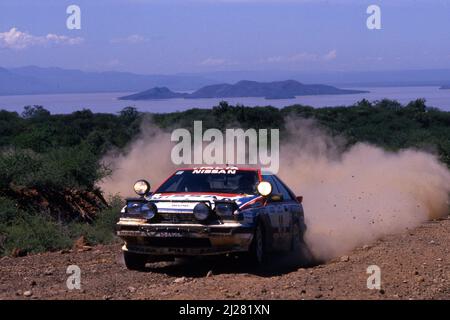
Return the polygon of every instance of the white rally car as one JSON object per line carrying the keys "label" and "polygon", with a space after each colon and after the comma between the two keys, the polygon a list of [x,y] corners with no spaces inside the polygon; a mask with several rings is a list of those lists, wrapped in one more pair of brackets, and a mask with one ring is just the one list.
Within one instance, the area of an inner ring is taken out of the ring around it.
{"label": "white rally car", "polygon": [[153,192],[150,192],[150,184],[144,180],[137,181],[133,188],[140,197],[127,199],[126,205],[122,210],[120,219],[117,225],[117,233],[125,242],[123,248],[124,258],[127,268],[137,270],[144,268],[147,262],[166,260],[176,257],[248,252],[255,262],[263,263],[271,252],[293,250],[303,243],[303,235],[306,229],[302,204],[302,197],[298,197],[275,175],[263,172],[259,169],[250,168],[225,167],[221,168],[201,167],[200,168],[180,169],[175,172]]}

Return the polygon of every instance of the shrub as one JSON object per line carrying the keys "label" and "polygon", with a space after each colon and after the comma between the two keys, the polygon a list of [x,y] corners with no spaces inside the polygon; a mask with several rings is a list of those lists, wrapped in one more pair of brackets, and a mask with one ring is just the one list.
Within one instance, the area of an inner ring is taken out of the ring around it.
{"label": "shrub", "polygon": [[90,245],[103,244],[110,244],[117,240],[115,233],[115,224],[119,217],[122,200],[117,197],[110,200],[111,207],[98,213],[95,220],[91,223],[72,222],[66,225],[56,221],[55,219],[45,213],[33,212],[31,213],[18,210],[14,201],[0,196],[0,256],[10,254],[16,249],[29,253],[34,253],[71,248],[75,240],[82,236],[84,236]]}
{"label": "shrub", "polygon": [[64,227],[45,215],[33,214],[22,214],[15,218],[10,225],[0,227],[4,233],[4,238],[2,248],[3,254],[10,254],[15,249],[19,249],[29,253],[34,253],[46,251],[51,251],[66,248],[70,246],[72,242],[65,231]]}
{"label": "shrub", "polygon": [[3,255],[6,249],[5,246],[6,246],[7,234],[8,228],[17,217],[20,211],[17,208],[17,204],[12,200],[4,197],[0,197],[0,256]]}
{"label": "shrub", "polygon": [[5,197],[0,197],[0,225],[7,225],[11,224],[14,219],[16,219],[19,214],[19,211],[17,207],[17,203],[14,201]]}
{"label": "shrub", "polygon": [[72,238],[75,239],[84,236],[89,245],[102,244],[107,244],[112,243],[117,239],[115,235],[115,225],[119,218],[122,201],[120,198],[116,197],[110,201],[111,207],[98,213],[94,222],[90,224],[72,223],[69,226],[69,232]]}
{"label": "shrub", "polygon": [[91,190],[96,182],[106,176],[109,172],[108,168],[99,162],[97,156],[91,151],[89,146],[83,144],[76,147],[59,148],[43,154],[39,154],[30,150],[10,149],[0,153],[0,190],[9,188],[11,184],[18,186],[27,188],[48,189],[60,190],[65,188],[70,189],[74,188]]}
{"label": "shrub", "polygon": [[85,189],[92,190],[95,183],[106,176],[109,170],[100,163],[98,158],[90,149],[87,145],[81,145],[76,147],[64,148],[56,149],[47,153],[42,156],[42,161],[38,179],[36,183],[41,183],[43,187],[48,186],[59,189],[62,188],[68,188]]}

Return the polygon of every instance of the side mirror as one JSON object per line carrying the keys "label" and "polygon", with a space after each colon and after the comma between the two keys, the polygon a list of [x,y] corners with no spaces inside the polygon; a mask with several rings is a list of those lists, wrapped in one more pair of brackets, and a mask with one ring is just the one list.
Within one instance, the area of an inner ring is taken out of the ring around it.
{"label": "side mirror", "polygon": [[266,181],[260,181],[257,186],[257,190],[259,194],[265,197],[269,196],[272,192],[272,186],[270,182]]}
{"label": "side mirror", "polygon": [[301,204],[303,200],[303,196],[297,196],[296,199],[298,202],[299,203]]}
{"label": "side mirror", "polygon": [[151,187],[149,182],[145,180],[138,180],[134,185],[134,190],[136,193],[137,194],[142,197],[148,195],[150,192]]}

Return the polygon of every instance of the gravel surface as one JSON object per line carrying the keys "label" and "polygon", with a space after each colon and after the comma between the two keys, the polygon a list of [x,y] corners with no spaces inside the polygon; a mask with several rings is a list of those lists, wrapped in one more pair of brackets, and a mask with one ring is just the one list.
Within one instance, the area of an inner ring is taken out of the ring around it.
{"label": "gravel surface", "polygon": [[[321,265],[300,268],[279,257],[274,258],[274,263],[263,269],[257,270],[243,264],[241,260],[233,258],[220,258],[150,264],[145,272],[129,271],[124,267],[119,245],[88,247],[82,249],[40,254],[19,258],[3,257],[0,261],[0,299],[450,299],[450,219],[428,222],[416,229],[402,234],[389,236]],[[69,265],[78,265],[81,270],[81,289],[69,290],[66,285],[67,277],[66,270]],[[367,268],[372,264],[381,268],[381,290],[368,290],[367,285]]]}

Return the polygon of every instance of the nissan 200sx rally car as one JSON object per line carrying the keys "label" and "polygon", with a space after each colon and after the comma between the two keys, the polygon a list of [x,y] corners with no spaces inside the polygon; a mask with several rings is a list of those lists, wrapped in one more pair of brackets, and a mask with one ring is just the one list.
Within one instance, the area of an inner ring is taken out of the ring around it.
{"label": "nissan 200sx rally car", "polygon": [[202,167],[190,169],[180,169],[175,172],[153,192],[150,192],[150,184],[144,180],[137,181],[134,186],[134,190],[140,197],[126,199],[126,206],[122,209],[120,219],[117,225],[117,233],[124,241],[123,251],[125,263],[128,269],[137,270],[143,269],[147,262],[170,260],[176,257],[241,253],[246,253],[256,264],[262,264],[272,252],[293,251],[304,245],[303,236],[306,228],[302,203],[302,197],[298,197],[275,175],[256,169],[229,167],[219,168]]}

